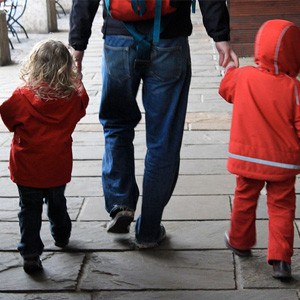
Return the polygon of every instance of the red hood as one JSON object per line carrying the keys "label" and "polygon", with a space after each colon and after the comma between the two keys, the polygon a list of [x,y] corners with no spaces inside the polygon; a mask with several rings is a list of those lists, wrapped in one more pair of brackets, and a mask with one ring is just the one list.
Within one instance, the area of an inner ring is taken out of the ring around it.
{"label": "red hood", "polygon": [[68,118],[70,107],[68,100],[64,99],[59,99],[44,101],[36,95],[34,93],[32,90],[25,88],[20,88],[20,92],[27,100],[30,104],[30,113],[40,120],[43,120],[49,123],[59,123],[64,119]]}
{"label": "red hood", "polygon": [[264,23],[259,30],[256,37],[255,48],[255,61],[258,66],[276,75],[283,73],[293,77],[295,77],[299,74],[300,68],[300,29],[292,22],[284,20],[271,20]]}

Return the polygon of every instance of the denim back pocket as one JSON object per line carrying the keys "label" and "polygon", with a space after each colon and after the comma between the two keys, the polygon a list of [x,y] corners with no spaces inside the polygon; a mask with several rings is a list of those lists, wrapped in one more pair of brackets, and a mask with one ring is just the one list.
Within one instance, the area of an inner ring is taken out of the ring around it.
{"label": "denim back pocket", "polygon": [[155,46],[152,50],[151,57],[151,65],[149,71],[150,74],[155,77],[159,80],[165,82],[170,82],[178,80],[182,73],[183,67],[183,61],[181,53],[182,53],[182,47],[180,46],[168,47],[164,48]]}
{"label": "denim back pocket", "polygon": [[121,82],[130,78],[129,56],[129,51],[130,47],[123,47],[117,46],[119,47],[110,46],[106,44],[104,44],[104,56],[105,62],[107,69],[108,75],[113,79],[119,81],[117,82]]}

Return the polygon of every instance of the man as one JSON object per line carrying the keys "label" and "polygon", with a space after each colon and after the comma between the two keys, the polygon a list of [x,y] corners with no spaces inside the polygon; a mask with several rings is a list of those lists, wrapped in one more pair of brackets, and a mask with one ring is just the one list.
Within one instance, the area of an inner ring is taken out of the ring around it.
{"label": "man", "polygon": [[[103,14],[104,21],[102,31],[104,35],[104,49],[102,66],[103,78],[103,86],[99,116],[100,121],[103,126],[105,141],[105,151],[102,164],[102,179],[106,208],[111,218],[106,230],[110,233],[128,233],[130,224],[133,220],[139,193],[135,177],[134,154],[134,130],[142,116],[136,101],[136,97],[141,80],[143,82],[142,96],[145,112],[147,153],[145,159],[145,167],[143,181],[142,211],[136,222],[135,231],[135,244],[140,248],[154,248],[165,238],[166,233],[161,221],[164,208],[167,204],[174,190],[178,176],[181,146],[191,77],[191,65],[188,38],[192,31],[190,0],[174,0],[170,1],[177,11],[162,18],[163,29],[161,33],[159,42],[152,46],[145,63],[141,48],[132,37],[122,22],[111,18],[104,7]],[[214,39],[219,55],[219,64],[224,67],[232,60],[238,67],[238,58],[229,45],[229,17],[225,0],[213,1],[199,0],[204,24],[208,35]],[[81,71],[83,54],[87,46],[94,17],[99,5],[99,0],[73,0],[70,22],[69,44],[75,49],[74,55],[79,71]],[[152,21],[139,21],[134,23],[135,30],[145,35],[151,31],[153,25]]]}

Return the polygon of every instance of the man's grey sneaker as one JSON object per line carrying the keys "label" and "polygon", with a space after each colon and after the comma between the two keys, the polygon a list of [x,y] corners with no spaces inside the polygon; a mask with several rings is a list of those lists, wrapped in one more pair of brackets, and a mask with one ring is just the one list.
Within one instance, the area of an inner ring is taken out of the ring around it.
{"label": "man's grey sneaker", "polygon": [[117,213],[107,225],[107,232],[112,233],[118,233],[122,234],[125,233],[129,233],[130,227],[131,222],[134,220],[134,212],[130,210],[122,210]]}
{"label": "man's grey sneaker", "polygon": [[155,242],[139,242],[136,238],[135,243],[134,241],[136,247],[140,249],[148,249],[158,247],[161,242],[166,238],[166,231],[163,225],[160,225],[160,232],[159,239]]}
{"label": "man's grey sneaker", "polygon": [[23,266],[24,271],[29,274],[37,273],[38,272],[43,270],[42,262],[41,261],[39,257],[39,256],[28,259],[24,259]]}
{"label": "man's grey sneaker", "polygon": [[240,257],[248,257],[252,256],[252,254],[251,249],[247,250],[241,250],[237,249],[232,246],[231,245],[229,242],[229,237],[227,233],[225,231],[225,243],[226,247],[232,251],[233,253]]}

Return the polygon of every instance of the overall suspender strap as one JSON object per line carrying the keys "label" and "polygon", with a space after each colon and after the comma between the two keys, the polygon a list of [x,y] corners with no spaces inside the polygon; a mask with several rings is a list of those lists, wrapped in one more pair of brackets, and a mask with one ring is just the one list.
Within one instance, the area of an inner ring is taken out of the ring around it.
{"label": "overall suspender strap", "polygon": [[142,16],[146,11],[146,0],[131,0],[131,4],[133,9],[137,15]]}
{"label": "overall suspender strap", "polygon": [[[166,26],[167,22],[168,21],[162,22],[161,18],[162,6],[162,0],[155,0],[155,14],[153,22],[153,27],[149,34],[145,35],[138,32],[135,27],[135,22],[122,22],[128,31],[134,39],[136,43],[137,54],[137,58],[135,62],[135,68],[142,69],[146,68],[150,62],[151,46],[157,44],[160,39],[160,34]],[[132,8],[137,15],[141,16],[145,13],[147,8],[146,3],[147,0],[131,0],[131,4]],[[111,0],[105,0],[105,5],[109,14],[110,14],[110,4]]]}
{"label": "overall suspender strap", "polygon": [[154,21],[153,34],[153,43],[156,44],[158,43],[160,38],[160,34],[162,30],[161,25],[161,16],[162,4],[162,0],[156,0],[155,13]]}

